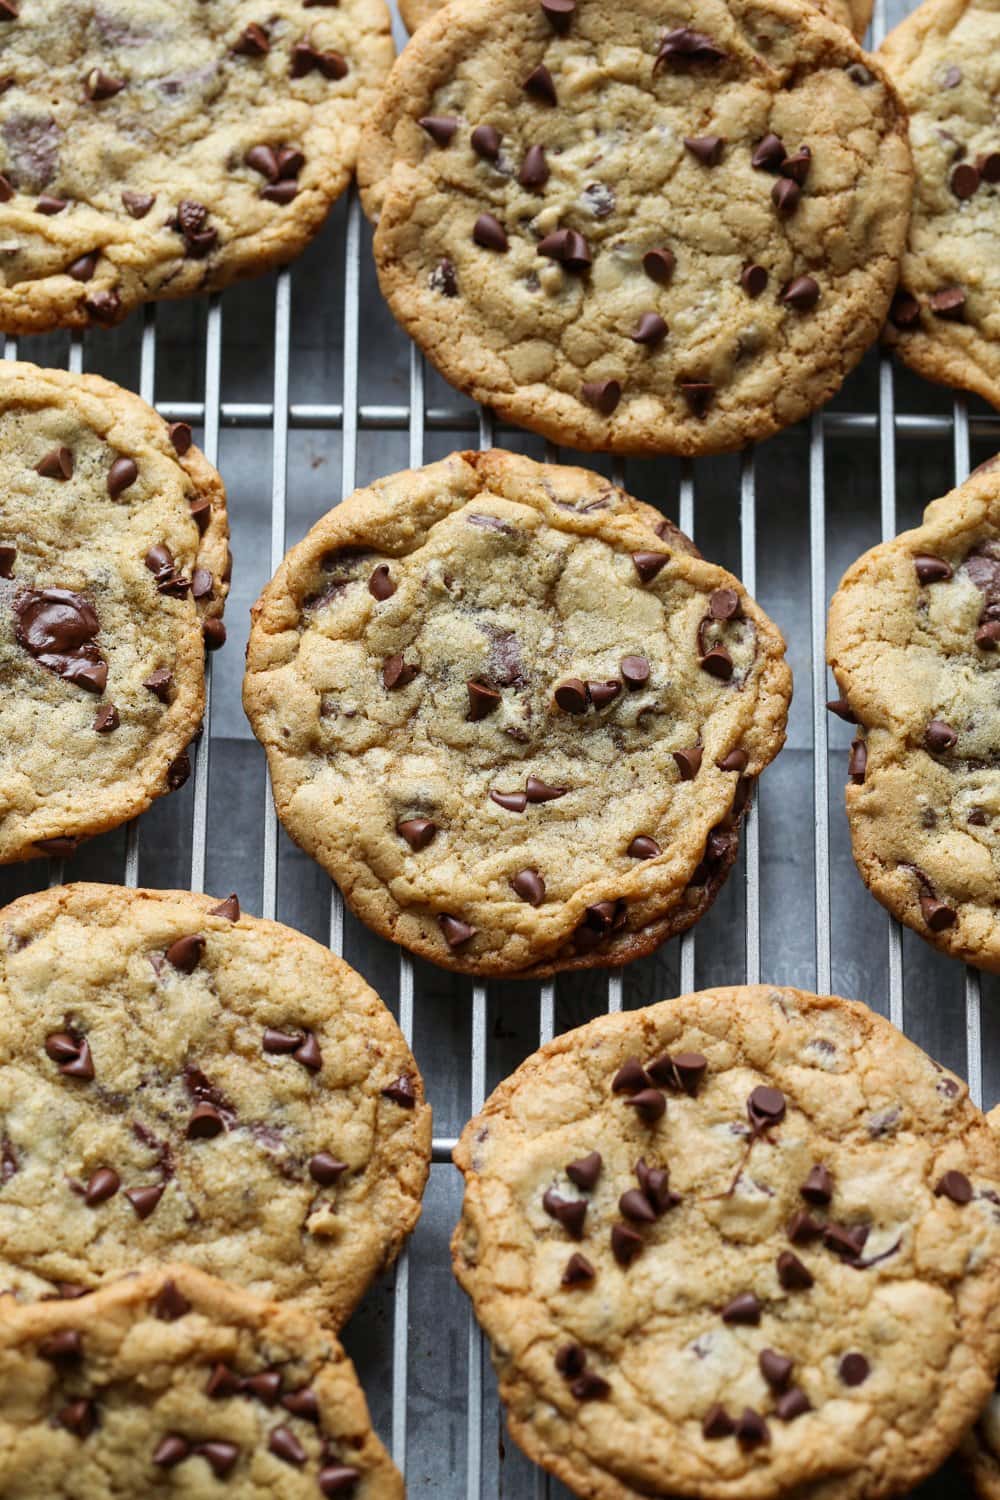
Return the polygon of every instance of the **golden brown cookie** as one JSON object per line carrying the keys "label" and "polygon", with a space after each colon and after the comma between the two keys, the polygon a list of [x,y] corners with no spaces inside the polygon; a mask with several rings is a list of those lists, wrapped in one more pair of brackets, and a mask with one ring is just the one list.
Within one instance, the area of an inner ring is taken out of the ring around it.
{"label": "golden brown cookie", "polygon": [[[816,0],[818,8],[833,19],[848,27],[858,39],[862,39],[870,21],[873,8],[873,0]],[[399,9],[405,25],[412,32],[442,9],[447,0],[399,0]],[[574,5],[563,3],[552,7],[553,13],[557,14],[571,12]]]}

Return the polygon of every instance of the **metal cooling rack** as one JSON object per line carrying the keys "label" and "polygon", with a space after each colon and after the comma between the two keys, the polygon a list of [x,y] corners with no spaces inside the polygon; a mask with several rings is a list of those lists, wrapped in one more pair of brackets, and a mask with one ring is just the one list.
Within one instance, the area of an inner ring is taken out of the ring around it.
{"label": "metal cooling rack", "polygon": [[[935,1057],[968,1079],[974,1099],[989,1105],[1000,1095],[1000,983],[942,958],[893,921],[864,891],[852,862],[842,804],[848,732],[826,715],[825,605],[842,571],[862,550],[918,521],[922,508],[1000,447],[1000,416],[919,381],[873,352],[832,405],[801,426],[741,455],[688,463],[580,458],[670,515],[711,557],[736,571],[785,631],[797,683],[786,749],[763,779],[747,820],[740,862],[709,915],[690,933],[622,973],[572,975],[544,985],[475,984],[415,961],[359,927],[319,869],[291,845],[277,825],[261,753],[238,707],[248,608],[289,547],[323,512],[362,482],[466,447],[496,443],[542,458],[570,458],[455,398],[396,328],[378,294],[367,230],[354,194],[337,206],[325,231],[295,267],[203,301],[150,307],[113,332],[6,341],[6,357],[98,371],[138,391],[168,418],[188,420],[228,483],[236,559],[227,648],[209,662],[209,699],[190,783],[133,825],[84,845],[72,861],[0,869],[0,900],[68,878],[239,892],[244,909],[287,922],[328,943],[364,973],[392,1007],[420,1062],[435,1111],[434,1168],[421,1223],[395,1270],[365,1300],[345,1334],[379,1428],[416,1497],[538,1497],[568,1493],[530,1465],[507,1440],[482,1339],[450,1275],[447,1240],[460,1208],[460,1185],[448,1162],[457,1133],[494,1085],[542,1041],[591,1017],[712,984],[765,981],[856,995],[887,1015]],[[950,1469],[920,1491],[924,1500],[965,1492]],[[873,30],[876,43],[907,6],[880,0]]]}

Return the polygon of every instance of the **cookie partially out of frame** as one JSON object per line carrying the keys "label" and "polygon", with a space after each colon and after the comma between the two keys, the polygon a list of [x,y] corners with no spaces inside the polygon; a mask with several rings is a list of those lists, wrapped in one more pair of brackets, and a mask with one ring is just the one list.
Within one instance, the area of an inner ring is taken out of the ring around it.
{"label": "cookie partially out of frame", "polygon": [[264,7],[246,0],[116,0],[84,10],[66,0],[10,0],[0,20],[0,327],[9,333],[115,323],[140,301],[209,291],[289,260],[304,248],[352,177],[362,124],[375,102],[395,55],[384,0],[272,0]]}
{"label": "cookie partially out of frame", "polygon": [[572,8],[534,0],[462,0],[423,26],[400,56],[366,132],[358,169],[366,204],[378,221],[374,245],[380,285],[397,319],[451,383],[509,420],[571,447],[627,453],[704,453],[743,446],[805,416],[833,395],[882,326],[896,281],[909,213],[912,173],[904,112],[885,76],[842,27],[798,0],[703,0],[664,8],[662,0],[578,0]]}
{"label": "cookie partially out of frame", "polygon": [[926,378],[976,393],[1000,408],[1000,68],[1000,9],[995,0],[926,0],[886,40],[878,55],[908,108],[916,178],[908,243],[901,267],[900,285],[886,330],[888,341],[907,365]]}
{"label": "cookie partially out of frame", "polygon": [[961,1083],[863,1004],[785,989],[750,987],[714,990],[599,1019],[548,1044],[505,1081],[464,1131],[454,1156],[466,1179],[464,1209],[452,1243],[455,1270],[489,1338],[512,1434],[531,1457],[589,1500],[627,1500],[665,1494],[708,1500],[870,1500],[907,1493],[947,1457],[987,1398],[1000,1362],[1000,1145]]}
{"label": "cookie partially out of frame", "polygon": [[325,948],[290,928],[240,915],[238,900],[79,883],[26,896],[0,912],[0,1284],[23,1299],[49,1296],[65,1284],[89,1290],[129,1270],[178,1257],[262,1296],[297,1302],[330,1326],[342,1325],[376,1272],[393,1259],[419,1214],[430,1154],[430,1111],[412,1055],[392,1017],[362,978]]}
{"label": "cookie partially out of frame", "polygon": [[[961,1461],[972,1483],[978,1500],[1000,1500],[1000,1380],[997,1389],[992,1394],[975,1426],[964,1440],[961,1451]],[[987,1118],[994,1131],[1000,1136],[1000,1105],[991,1111]]]}
{"label": "cookie partially out of frame", "polygon": [[642,955],[695,921],[710,904],[737,852],[738,828],[755,779],[782,747],[791,686],[781,634],[733,576],[703,559],[661,516],[592,473],[497,452],[458,454],[422,470],[397,474],[357,493],[321,520],[286,559],[254,608],[243,703],[267,754],[278,813],[288,832],[336,879],[353,911],[378,932],[420,955],[469,974],[535,977],[562,969],[617,964]]}
{"label": "cookie partially out of frame", "polygon": [[108,1500],[164,1494],[249,1500],[278,1495],[287,1500],[349,1495],[352,1500],[403,1500],[403,1481],[372,1429],[365,1401],[350,1361],[335,1338],[298,1310],[260,1300],[183,1264],[172,1264],[79,1298],[8,1311],[0,1319],[0,1489],[6,1500]]}
{"label": "cookie partially out of frame", "polygon": [[[873,0],[816,0],[818,8],[833,19],[848,27],[861,41],[870,21],[873,8]],[[447,0],[399,0],[399,10],[406,26],[412,32],[442,9]],[[575,4],[564,1],[550,8],[556,16],[572,11]]]}
{"label": "cookie partially out of frame", "polygon": [[921,526],[869,551],[848,570],[830,606],[827,654],[842,696],[836,711],[859,727],[849,760],[846,802],[855,860],[868,888],[896,917],[946,953],[987,970],[1000,971],[1000,773],[994,724],[1000,672],[1000,467],[995,459],[959,488],[929,506]]}
{"label": "cookie partially out of frame", "polygon": [[116,827],[183,783],[191,770],[186,751],[204,715],[204,651],[225,641],[222,612],[229,585],[228,525],[222,480],[191,441],[190,427],[166,423],[139,398],[102,379],[3,362],[0,371],[0,864],[50,854],[69,854],[82,838]]}

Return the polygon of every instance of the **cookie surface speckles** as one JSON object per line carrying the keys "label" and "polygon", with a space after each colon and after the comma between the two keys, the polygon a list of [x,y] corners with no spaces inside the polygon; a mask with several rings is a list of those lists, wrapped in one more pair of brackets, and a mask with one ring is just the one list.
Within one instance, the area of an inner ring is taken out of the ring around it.
{"label": "cookie surface speckles", "polygon": [[276,0],[264,9],[248,0],[130,0],[80,7],[63,0],[30,0],[3,17],[0,36],[0,327],[8,333],[115,323],[140,301],[204,292],[293,258],[319,230],[331,204],[351,180],[363,120],[373,107],[395,55],[384,0]]}
{"label": "cookie surface speckles", "polygon": [[[961,1450],[961,1461],[973,1485],[978,1500],[1000,1500],[1000,1390],[994,1390],[979,1420],[963,1442]],[[1000,1105],[991,1111],[987,1118],[994,1131],[1000,1135]]]}
{"label": "cookie surface speckles", "polygon": [[[533,1459],[592,1500],[622,1500],[663,1492],[706,1500],[869,1500],[907,1492],[947,1456],[987,1397],[1000,1362],[1000,1145],[960,1083],[864,1005],[791,990],[750,987],[714,990],[594,1021],[542,1048],[499,1088],[463,1133],[454,1156],[467,1181],[462,1218],[453,1238],[454,1269],[489,1337],[512,1433]],[[653,1120],[631,1106],[648,1091],[666,1106]],[[570,1172],[597,1152],[601,1166],[578,1186]]]}
{"label": "cookie surface speckles", "polygon": [[26,896],[0,912],[0,1116],[3,1126],[0,1214],[0,1283],[24,1300],[49,1295],[60,1282],[91,1288],[127,1271],[177,1256],[263,1296],[297,1302],[329,1325],[342,1325],[376,1271],[392,1260],[418,1217],[430,1152],[430,1112],[413,1058],[389,1013],[357,973],[312,940],[277,924],[238,915],[238,904],[195,895],[80,884]]}
{"label": "cookie surface speckles", "polygon": [[[858,39],[862,39],[869,23],[873,8],[873,0],[823,0],[817,6],[823,12],[852,30]],[[399,0],[400,13],[407,28],[412,32],[442,9],[447,0]]]}
{"label": "cookie surface speckles", "polygon": [[0,663],[4,686],[0,704],[0,863],[72,851],[76,841],[118,825],[144,811],[153,799],[181,786],[191,769],[186,751],[204,716],[204,651],[225,639],[221,616],[229,585],[228,522],[222,480],[195,446],[185,424],[169,425],[137,397],[95,376],[79,376],[6,361],[0,365]]}
{"label": "cookie surface speckles", "polygon": [[10,1311],[0,1316],[0,1489],[7,1500],[114,1500],[169,1492],[200,1497],[224,1494],[234,1500],[314,1500],[319,1495],[350,1494],[354,1500],[403,1500],[403,1482],[374,1433],[353,1367],[335,1338],[298,1310],[254,1298],[182,1263],[125,1279],[91,1295]]}
{"label": "cookie surface speckles", "polygon": [[[423,25],[399,58],[363,140],[358,174],[368,212],[379,220],[374,243],[381,288],[398,320],[452,384],[512,421],[572,447],[627,453],[703,453],[742,446],[808,414],[833,394],[881,328],[896,279],[909,211],[912,171],[903,109],[884,76],[843,28],[797,0],[708,0],[671,10],[658,1],[579,0],[565,27],[551,25],[538,0],[464,0]],[[652,314],[664,325],[655,340],[643,335]]]}
{"label": "cookie surface speckles", "polygon": [[288,832],[336,878],[353,910],[376,930],[425,957],[464,972],[532,977],[559,969],[625,962],[689,926],[709,904],[736,854],[739,825],[755,778],[781,749],[791,686],[780,633],[733,576],[704,561],[660,516],[593,473],[497,452],[460,454],[425,469],[393,476],[357,493],[323,519],[289,556],[255,607],[243,703],[268,756],[277,808]]}
{"label": "cookie surface speckles", "polygon": [[848,570],[830,606],[827,653],[850,717],[859,727],[851,757],[846,799],[855,860],[868,887],[893,914],[943,951],[978,967],[1000,972],[1000,923],[996,917],[1000,879],[1000,779],[994,723],[1000,655],[1000,465],[994,459],[958,489],[928,507],[922,526],[870,551]]}
{"label": "cookie surface speckles", "polygon": [[1000,67],[1000,4],[995,0],[927,0],[887,37],[878,55],[908,108],[916,181],[908,245],[901,267],[900,286],[886,330],[887,339],[907,365],[927,378],[976,393],[1000,408]]}

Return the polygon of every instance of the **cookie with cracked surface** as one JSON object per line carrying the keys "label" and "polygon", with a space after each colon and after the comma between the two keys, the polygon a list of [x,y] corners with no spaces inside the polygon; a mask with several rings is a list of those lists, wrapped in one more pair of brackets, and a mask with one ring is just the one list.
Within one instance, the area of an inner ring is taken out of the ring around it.
{"label": "cookie with cracked surface", "polygon": [[350,1361],[334,1336],[298,1310],[256,1298],[183,1264],[174,1264],[117,1282],[89,1295],[8,1311],[0,1319],[0,1489],[7,1500],[98,1500],[163,1493],[259,1500],[279,1494],[286,1500],[338,1495],[358,1500],[403,1500],[403,1481],[371,1428],[366,1402]]}
{"label": "cookie with cracked surface", "polygon": [[626,453],[705,453],[742,446],[800,419],[828,399],[876,336],[886,316],[904,243],[912,178],[904,111],[885,76],[841,27],[799,0],[706,0],[666,11],[660,0],[583,0],[548,17],[539,0],[463,0],[423,26],[399,58],[365,136],[358,172],[369,211],[379,216],[374,245],[381,287],[397,318],[451,383],[507,418],[568,446]]}
{"label": "cookie with cracked surface", "polygon": [[378,1269],[391,1261],[418,1217],[430,1154],[430,1111],[412,1055],[390,1014],[360,976],[322,946],[284,926],[240,915],[238,900],[79,883],[24,897],[0,912],[0,1284],[25,1299],[43,1297],[64,1284],[91,1289],[116,1275],[177,1257],[261,1295],[298,1303],[325,1322],[340,1327]]}
{"label": "cookie with cracked surface", "polygon": [[[997,1388],[988,1401],[977,1423],[964,1440],[960,1452],[961,1461],[979,1500],[1000,1500],[1000,1379]],[[987,1114],[987,1119],[994,1131],[1000,1136],[1000,1105]]]}
{"label": "cookie with cracked surface", "polygon": [[[852,30],[858,39],[862,39],[870,21],[873,9],[873,0],[816,0],[818,9]],[[399,0],[399,10],[405,25],[411,33],[442,9],[447,0]],[[548,14],[558,23],[575,10],[575,0],[557,0],[546,8]]]}
{"label": "cookie with cracked surface", "polygon": [[117,0],[81,11],[66,0],[9,0],[0,16],[0,327],[18,333],[116,323],[141,301],[207,292],[291,259],[312,239],[353,174],[362,122],[373,107],[394,58],[389,12],[383,0],[273,0],[266,8],[246,0],[222,0],[210,6],[185,0]]}
{"label": "cookie with cracked surface", "polygon": [[532,1458],[591,1500],[623,1500],[663,1492],[706,1500],[868,1500],[904,1492],[946,1458],[985,1399],[1000,1365],[1000,1145],[960,1083],[870,1009],[856,1002],[761,986],[718,989],[594,1021],[542,1047],[499,1087],[463,1133],[454,1156],[466,1179],[463,1213],[453,1239],[454,1269],[490,1339],[512,1434]]}
{"label": "cookie with cracked surface", "polygon": [[475,974],[533,978],[562,969],[621,964],[690,925],[710,903],[737,851],[738,830],[753,782],[782,746],[791,684],[781,634],[732,575],[704,561],[660,515],[592,473],[496,452],[458,454],[420,471],[400,473],[359,492],[322,519],[287,558],[254,608],[243,703],[267,752],[278,813],[290,834],[334,877],[357,916],[394,941],[449,968]]}
{"label": "cookie with cracked surface", "polygon": [[193,443],[186,423],[168,424],[139,398],[103,379],[0,362],[0,677],[0,863],[71,852],[81,839],[117,826],[144,811],[154,799],[181,786],[191,770],[186,751],[201,722],[204,709],[204,655],[225,641],[222,612],[229,585],[228,525],[222,480]]}
{"label": "cookie with cracked surface", "polygon": [[996,60],[1000,52],[1000,4],[995,0],[927,0],[887,37],[878,55],[908,108],[916,178],[911,222],[898,290],[886,330],[887,340],[906,364],[926,378],[978,394],[1000,408],[1000,74]]}
{"label": "cookie with cracked surface", "polygon": [[1000,462],[993,460],[955,491],[929,505],[921,526],[867,552],[846,573],[830,606],[827,653],[841,693],[834,710],[858,727],[849,761],[846,803],[855,860],[868,889],[899,919],[943,951],[981,968],[1000,973],[1000,767],[994,726],[1000,634]]}

